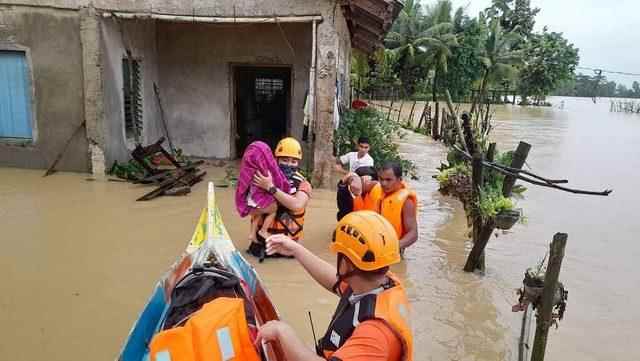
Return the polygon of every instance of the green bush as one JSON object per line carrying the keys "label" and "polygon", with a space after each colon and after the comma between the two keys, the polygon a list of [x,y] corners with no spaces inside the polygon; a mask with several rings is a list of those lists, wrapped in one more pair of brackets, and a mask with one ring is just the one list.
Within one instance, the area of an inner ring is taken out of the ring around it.
{"label": "green bush", "polygon": [[350,109],[343,114],[339,128],[334,132],[334,143],[338,156],[354,150],[357,144],[357,139],[364,136],[369,138],[371,149],[370,154],[374,160],[377,167],[388,161],[397,161],[401,163],[404,173],[416,179],[416,166],[410,161],[402,158],[399,154],[398,145],[392,141],[393,137],[399,137],[401,128],[399,124],[391,121],[387,121],[384,115],[380,112],[372,108],[367,108],[359,110]]}
{"label": "green bush", "polygon": [[505,197],[494,188],[485,186],[480,191],[480,199],[477,205],[477,209],[480,215],[484,220],[495,216],[502,211],[513,210],[514,205],[511,199]]}

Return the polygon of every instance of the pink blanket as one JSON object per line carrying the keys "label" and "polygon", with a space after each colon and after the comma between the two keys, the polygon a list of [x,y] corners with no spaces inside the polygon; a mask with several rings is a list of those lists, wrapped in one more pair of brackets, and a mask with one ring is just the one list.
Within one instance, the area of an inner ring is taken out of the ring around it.
{"label": "pink blanket", "polygon": [[272,204],[276,199],[266,191],[252,185],[253,176],[258,170],[265,175],[270,172],[274,185],[279,189],[288,193],[290,189],[289,181],[280,169],[274,156],[270,148],[266,143],[259,141],[254,141],[246,149],[243,155],[238,180],[235,197],[236,207],[241,217],[246,217],[252,209],[247,200],[249,193],[253,201],[257,204],[257,208],[265,208]]}

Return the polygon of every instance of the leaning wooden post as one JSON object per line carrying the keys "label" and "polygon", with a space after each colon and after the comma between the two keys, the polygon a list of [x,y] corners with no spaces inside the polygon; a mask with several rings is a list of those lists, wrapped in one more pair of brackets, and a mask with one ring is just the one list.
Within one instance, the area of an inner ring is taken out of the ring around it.
{"label": "leaning wooden post", "polygon": [[[477,268],[484,269],[484,258],[482,257],[483,251],[495,227],[495,223],[493,219],[489,219],[486,224],[482,221],[482,217],[474,209],[473,213],[473,227],[472,232],[473,238],[473,247],[469,255],[464,268],[465,272],[472,272]],[[479,202],[480,198],[480,191],[484,181],[483,172],[483,157],[481,152],[477,151],[473,153],[472,164],[472,182],[473,202]],[[475,208],[475,204],[470,206]]]}
{"label": "leaning wooden post", "polygon": [[394,101],[394,97],[392,97],[391,100],[390,107],[389,105],[389,110],[387,116],[387,123],[390,119],[391,113],[393,109]]}
{"label": "leaning wooden post", "polygon": [[397,121],[395,122],[400,123],[400,121],[402,110],[404,104],[404,100],[401,100],[400,109],[398,113]]}
{"label": "leaning wooden post", "polygon": [[531,361],[544,361],[548,332],[552,322],[552,314],[554,306],[554,299],[557,291],[559,275],[564,255],[568,235],[565,233],[556,233],[551,244],[548,264],[545,276],[544,286],[541,301],[541,306],[538,313],[536,323],[536,330],[533,347]]}
{"label": "leaning wooden post", "polygon": [[[445,133],[447,125],[446,111],[443,107],[442,110],[440,120],[440,138],[446,138],[445,137],[446,133]],[[445,139],[445,143],[446,143],[446,139]]]}
{"label": "leaning wooden post", "polygon": [[493,162],[494,160],[496,148],[496,144],[497,143],[493,142],[489,144],[489,147],[487,151],[487,155],[486,158],[488,162]]}
{"label": "leaning wooden post", "polygon": [[414,101],[411,108],[408,120],[407,121],[407,126],[409,127],[413,127],[413,117],[415,108],[417,101]]}
{"label": "leaning wooden post", "polygon": [[424,105],[421,115],[419,119],[419,123],[418,124],[417,129],[421,129],[422,125],[426,115],[426,111],[428,106],[428,102],[427,101]]}
{"label": "leaning wooden post", "polygon": [[[531,148],[531,145],[525,142],[520,142],[516,150],[513,155],[512,161],[510,167],[512,168],[521,169],[525,162],[529,152]],[[503,185],[502,192],[504,197],[510,197],[512,192],[513,187],[516,181],[516,178],[510,176],[506,176],[504,180]]]}
{"label": "leaning wooden post", "polygon": [[431,119],[432,123],[432,125],[431,129],[432,129],[431,133],[432,137],[434,140],[438,140],[439,138],[439,120],[437,115],[437,111],[435,112],[436,116]]}

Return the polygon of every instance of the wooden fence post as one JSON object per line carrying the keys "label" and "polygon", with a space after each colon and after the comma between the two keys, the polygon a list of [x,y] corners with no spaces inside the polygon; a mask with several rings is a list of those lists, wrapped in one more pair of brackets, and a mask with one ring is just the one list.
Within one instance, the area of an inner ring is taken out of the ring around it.
{"label": "wooden fence post", "polygon": [[489,144],[489,147],[487,151],[487,155],[486,158],[488,162],[493,162],[494,160],[496,148],[496,144],[497,143],[493,142]]}
{"label": "wooden fence post", "polygon": [[439,138],[439,123],[437,115],[436,117],[432,118],[432,129],[431,133],[432,137],[434,140],[438,140]]}
{"label": "wooden fence post", "polygon": [[425,102],[421,115],[419,119],[419,123],[418,124],[417,129],[421,129],[422,125],[426,115],[426,111],[428,106],[428,102]]}
{"label": "wooden fence post", "polygon": [[404,104],[404,100],[401,100],[400,109],[398,113],[398,116],[396,122],[399,123],[400,123],[400,121],[402,110]]}
{"label": "wooden fence post", "polygon": [[408,120],[407,121],[407,126],[409,127],[413,127],[413,119],[414,111],[417,101],[414,101],[411,108]]}
{"label": "wooden fence post", "polygon": [[[484,257],[482,257],[483,251],[495,227],[495,222],[491,219],[484,223],[480,215],[474,214],[472,234],[473,242],[473,247],[467,259],[464,269],[467,272],[472,272],[477,268],[484,269]],[[483,172],[483,157],[481,152],[477,151],[473,153],[472,164],[472,190],[474,203],[480,200],[480,190],[484,181]]]}
{"label": "wooden fence post", "polygon": [[[525,162],[529,152],[531,148],[531,145],[525,142],[520,142],[516,150],[513,155],[512,161],[510,167],[512,168],[521,169]],[[506,176],[503,183],[503,189],[502,187],[504,197],[510,197],[512,192],[513,187],[516,181],[516,178],[510,176]]]}
{"label": "wooden fence post", "polygon": [[392,96],[390,105],[389,110],[387,116],[387,123],[390,119],[391,113],[393,109],[394,101],[395,98],[393,97]]}
{"label": "wooden fence post", "polygon": [[556,233],[551,244],[548,264],[545,276],[544,287],[541,300],[541,304],[536,322],[536,331],[535,335],[531,361],[543,361],[544,359],[547,341],[548,331],[552,321],[552,313],[554,305],[554,299],[557,291],[559,275],[564,255],[568,235],[565,233]]}

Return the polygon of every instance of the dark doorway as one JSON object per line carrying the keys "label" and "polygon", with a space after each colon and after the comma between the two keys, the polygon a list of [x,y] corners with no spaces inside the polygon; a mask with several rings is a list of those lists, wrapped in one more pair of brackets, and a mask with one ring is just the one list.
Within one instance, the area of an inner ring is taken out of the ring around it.
{"label": "dark doorway", "polygon": [[287,67],[249,67],[239,66],[234,68],[235,102],[236,128],[236,155],[241,156],[247,145],[256,140],[264,141],[273,149],[279,140],[287,134],[287,126],[289,122],[290,84],[291,69]]}

